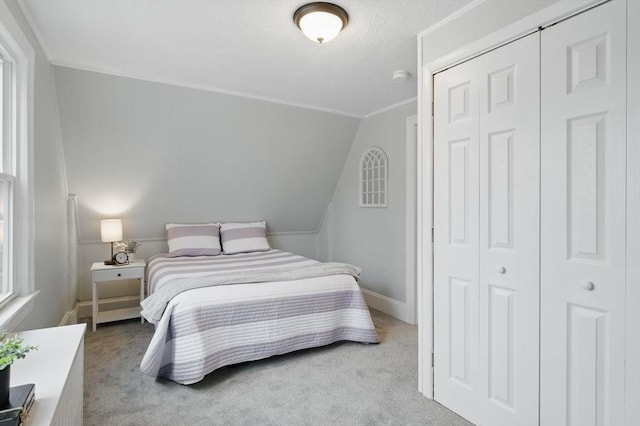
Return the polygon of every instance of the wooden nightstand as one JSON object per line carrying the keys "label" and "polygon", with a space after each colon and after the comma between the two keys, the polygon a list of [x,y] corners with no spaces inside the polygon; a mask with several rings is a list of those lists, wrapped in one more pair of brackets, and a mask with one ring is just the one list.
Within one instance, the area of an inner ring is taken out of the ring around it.
{"label": "wooden nightstand", "polygon": [[144,300],[145,276],[145,269],[146,265],[145,261],[136,259],[129,264],[120,266],[110,265],[106,265],[102,262],[97,262],[93,264],[91,268],[92,276],[92,305],[93,309],[92,314],[93,331],[96,331],[96,324],[114,321],[140,317],[143,324],[145,319],[140,314],[141,306],[99,312],[98,307],[98,283],[102,282],[132,279],[139,279],[140,283],[140,301]]}

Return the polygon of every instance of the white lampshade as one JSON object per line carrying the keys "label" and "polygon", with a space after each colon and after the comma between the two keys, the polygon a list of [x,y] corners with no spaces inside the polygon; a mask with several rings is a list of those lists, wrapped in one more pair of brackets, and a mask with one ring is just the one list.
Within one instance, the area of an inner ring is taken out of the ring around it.
{"label": "white lampshade", "polygon": [[121,241],[123,238],[122,224],[121,219],[109,219],[105,220],[101,220],[101,242],[110,242]]}
{"label": "white lampshade", "polygon": [[305,5],[299,8],[294,14],[294,20],[296,24],[307,37],[312,40],[319,43],[325,43],[335,38],[348,23],[348,16],[345,10],[338,6],[330,3],[320,2]]}

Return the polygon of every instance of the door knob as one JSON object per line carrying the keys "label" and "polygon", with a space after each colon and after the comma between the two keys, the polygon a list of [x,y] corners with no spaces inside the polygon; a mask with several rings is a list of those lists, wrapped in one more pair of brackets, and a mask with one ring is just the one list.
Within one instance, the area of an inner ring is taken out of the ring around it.
{"label": "door knob", "polygon": [[505,274],[506,272],[506,268],[503,266],[497,266],[496,268],[496,272],[499,274]]}
{"label": "door knob", "polygon": [[588,291],[592,291],[595,287],[594,283],[590,281],[585,281],[581,283],[582,288]]}

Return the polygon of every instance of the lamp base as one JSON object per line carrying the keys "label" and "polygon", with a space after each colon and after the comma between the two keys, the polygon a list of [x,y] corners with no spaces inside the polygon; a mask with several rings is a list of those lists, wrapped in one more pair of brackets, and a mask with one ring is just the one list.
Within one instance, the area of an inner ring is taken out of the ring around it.
{"label": "lamp base", "polygon": [[104,264],[107,265],[115,265],[113,250],[113,248],[114,242],[111,242],[111,255],[110,259],[104,261]]}

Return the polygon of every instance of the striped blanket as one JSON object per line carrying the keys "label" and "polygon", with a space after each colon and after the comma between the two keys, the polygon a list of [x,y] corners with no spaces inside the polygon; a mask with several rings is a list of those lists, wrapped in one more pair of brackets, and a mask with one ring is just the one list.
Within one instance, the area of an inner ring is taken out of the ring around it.
{"label": "striped blanket", "polygon": [[[260,282],[255,277],[264,274],[271,279],[282,273],[291,276],[302,270],[323,270],[326,264],[278,250],[260,253],[224,255],[212,257],[170,258],[160,255],[151,259],[148,267],[149,299],[155,298],[154,294],[171,294],[176,288],[195,283],[192,289],[178,291],[166,304],[141,365],[142,371],[154,377],[164,377],[183,384],[190,384],[202,380],[207,373],[226,365],[260,359],[301,349],[326,345],[343,339],[374,344],[379,340],[360,290],[353,276],[358,274],[348,269],[341,272],[330,264],[327,268],[335,272],[319,276]],[[244,276],[254,277],[253,281],[248,283],[220,282],[220,277]],[[213,286],[203,286],[207,280],[211,280]]]}

